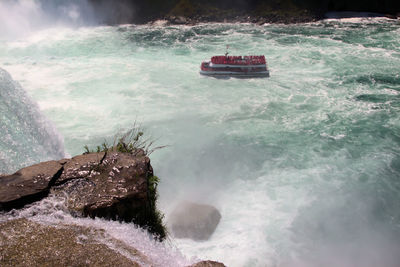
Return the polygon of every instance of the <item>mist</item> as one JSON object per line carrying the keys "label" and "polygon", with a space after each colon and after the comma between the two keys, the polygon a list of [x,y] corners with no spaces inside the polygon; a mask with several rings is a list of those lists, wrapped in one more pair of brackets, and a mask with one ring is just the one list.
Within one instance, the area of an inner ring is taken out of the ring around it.
{"label": "mist", "polygon": [[[337,188],[326,185],[317,192],[314,191],[315,199],[310,205],[301,209],[291,225],[292,240],[297,247],[294,251],[298,256],[282,266],[326,266],[330,267],[337,266],[347,267],[354,266],[362,266],[366,267],[381,266],[394,267],[399,265],[400,259],[400,234],[397,223],[399,215],[397,210],[398,200],[398,191],[386,190],[386,183],[396,184],[397,174],[389,168],[382,168],[386,178],[370,174],[371,182],[352,183],[354,177],[349,177],[343,187]],[[382,180],[386,180],[384,184]]]}
{"label": "mist", "polygon": [[74,28],[107,24],[124,23],[130,22],[134,16],[134,8],[126,1],[119,1],[117,4],[112,1],[99,1],[95,2],[88,0],[70,0],[66,1],[54,0],[4,0],[0,2],[0,39],[13,38],[17,38],[28,34],[32,32],[55,27],[70,27]]}

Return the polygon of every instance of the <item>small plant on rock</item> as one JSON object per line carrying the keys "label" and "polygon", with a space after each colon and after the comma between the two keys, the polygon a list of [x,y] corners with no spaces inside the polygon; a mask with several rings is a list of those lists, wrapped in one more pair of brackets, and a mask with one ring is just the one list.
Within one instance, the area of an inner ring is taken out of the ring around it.
{"label": "small plant on rock", "polygon": [[123,153],[130,153],[136,155],[142,153],[147,156],[159,149],[166,147],[167,146],[161,146],[153,147],[155,141],[150,137],[144,139],[144,133],[143,129],[139,126],[135,122],[132,128],[128,131],[120,136],[118,135],[115,136],[113,145],[111,146],[105,141],[101,146],[97,146],[96,150],[90,150],[87,145],[84,146],[85,154],[89,153],[115,151]]}
{"label": "small plant on rock", "polygon": [[[128,153],[134,156],[140,157],[149,155],[156,150],[165,147],[165,146],[152,147],[154,143],[153,139],[144,137],[144,131],[135,123],[131,129],[122,135],[116,135],[113,145],[111,146],[105,141],[101,146],[97,146],[95,150],[91,150],[87,145],[83,146],[85,150],[84,154],[93,153],[106,152],[104,153],[113,152]],[[140,207],[134,211],[133,222],[147,229],[150,233],[154,234],[156,239],[163,241],[167,235],[166,227],[163,222],[164,215],[157,209],[156,205],[158,196],[157,187],[160,180],[157,176],[154,176],[152,170],[147,177],[147,204]],[[100,165],[96,166],[96,171],[99,171],[106,166]]]}

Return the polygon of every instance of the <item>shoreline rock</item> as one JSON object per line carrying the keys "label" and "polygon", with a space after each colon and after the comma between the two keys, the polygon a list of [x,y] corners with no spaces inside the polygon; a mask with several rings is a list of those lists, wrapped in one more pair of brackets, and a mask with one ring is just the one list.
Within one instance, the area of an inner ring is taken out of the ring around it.
{"label": "shoreline rock", "polygon": [[[94,153],[88,153],[68,159],[44,162],[27,167],[9,175],[0,175],[0,211],[5,211],[22,207],[40,200],[50,195],[64,197],[67,209],[74,215],[80,216],[99,217],[136,223],[156,235],[161,242],[166,236],[166,231],[162,222],[162,217],[157,217],[156,200],[156,188],[157,180],[154,175],[150,160],[140,149],[136,154],[111,151]],[[60,223],[52,225],[42,224],[25,218],[5,219],[0,222],[0,243],[3,244],[0,253],[0,266],[6,266],[27,265],[32,266],[77,265],[94,266],[154,266],[150,259],[146,256],[144,251],[139,251],[135,248],[128,246],[123,242],[110,236],[102,229]],[[206,221],[211,218],[212,229],[211,235],[220,219],[220,214],[215,208],[204,205],[192,204],[198,214],[203,215]],[[201,261],[189,267],[224,267],[224,264],[213,261]],[[112,242],[111,246],[98,241],[106,237],[108,242]],[[125,253],[118,253],[119,249]]]}
{"label": "shoreline rock", "polygon": [[173,25],[194,25],[200,23],[226,22],[233,23],[254,23],[258,24],[271,23],[288,24],[313,22],[321,20],[325,18],[325,14],[329,12],[352,12],[357,11],[367,13],[378,13],[390,18],[396,18],[400,12],[400,3],[387,3],[380,5],[372,2],[368,3],[360,1],[352,2],[341,0],[326,0],[318,2],[306,0],[302,1],[296,1],[292,0],[284,1],[277,0],[269,1],[264,0],[244,1],[231,1],[227,0],[209,1],[179,0],[157,1],[129,0],[122,0],[125,5],[107,5],[107,0],[89,0],[93,5],[95,11],[97,10],[100,14],[104,9],[104,5],[109,6],[108,11],[109,22],[105,24],[112,25],[131,23],[136,24],[152,24],[159,20],[166,20]]}
{"label": "shoreline rock", "polygon": [[[293,17],[287,16],[287,17],[277,14],[272,14],[269,16],[264,17],[262,16],[237,16],[233,18],[229,18],[217,19],[215,18],[211,19],[201,16],[193,18],[181,16],[169,16],[156,19],[147,23],[148,25],[157,26],[182,25],[193,26],[204,23],[248,23],[260,25],[269,24],[290,24],[309,23],[321,21],[334,18],[336,19],[349,18],[385,18],[395,20],[400,20],[400,15],[397,16],[388,14],[378,14],[374,13],[362,12],[352,12],[353,16],[338,14],[339,15],[326,14],[315,16],[317,15],[306,14],[300,17]],[[372,16],[364,16],[361,14],[375,14]]]}
{"label": "shoreline rock", "polygon": [[61,175],[63,171],[63,165],[58,161],[49,161],[24,168],[11,175],[4,175],[0,176],[0,210],[8,211],[12,209],[16,209],[21,208],[26,205],[45,198],[49,194],[50,189]]}
{"label": "shoreline rock", "polygon": [[139,262],[144,263],[151,267],[151,263],[145,255],[137,250],[129,247],[117,240],[109,238],[116,248],[120,248],[131,257],[129,258],[113,249],[98,240],[105,238],[106,234],[103,230],[80,226],[72,225],[44,225],[25,219],[17,219],[0,222],[0,242],[1,246],[0,255],[0,266],[7,266],[113,266],[118,266],[122,267],[135,266],[142,266],[130,258],[136,258]]}
{"label": "shoreline rock", "polygon": [[[104,229],[85,226],[62,224],[43,224],[30,220],[24,218],[20,219],[8,220],[0,222],[0,242],[1,246],[0,255],[0,266],[91,266],[99,266],[108,267],[117,266],[121,267],[158,266],[145,253],[108,234]],[[222,263],[214,261],[201,261],[186,267],[226,267]]]}
{"label": "shoreline rock", "polygon": [[97,217],[134,223],[145,228],[162,240],[166,237],[166,231],[162,223],[162,216],[156,209],[156,193],[157,179],[154,175],[150,160],[142,150],[135,154],[110,151],[109,152],[89,153],[58,161],[44,162],[24,168],[11,175],[0,176],[0,211],[7,211],[21,208],[26,205],[40,200],[51,194],[66,198],[66,205],[71,214],[79,216]]}

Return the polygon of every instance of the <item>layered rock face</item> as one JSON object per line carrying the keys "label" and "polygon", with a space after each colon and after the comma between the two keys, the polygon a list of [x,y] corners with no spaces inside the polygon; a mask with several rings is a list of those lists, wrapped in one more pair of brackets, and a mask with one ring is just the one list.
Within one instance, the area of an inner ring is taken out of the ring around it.
{"label": "layered rock face", "polygon": [[22,169],[13,174],[0,177],[0,210],[11,210],[39,200],[50,194],[65,197],[67,208],[74,214],[81,216],[99,217],[135,223],[146,228],[161,239],[165,238],[165,232],[155,206],[156,198],[156,185],[150,160],[142,150],[135,154],[115,152],[109,152],[91,153],[77,156],[71,159],[66,159],[41,163]]}

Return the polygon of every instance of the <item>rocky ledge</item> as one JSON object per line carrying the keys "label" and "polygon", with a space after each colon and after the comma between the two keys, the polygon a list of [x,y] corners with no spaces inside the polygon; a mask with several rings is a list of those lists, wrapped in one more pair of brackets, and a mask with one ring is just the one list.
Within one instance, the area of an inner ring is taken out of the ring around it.
{"label": "rocky ledge", "polygon": [[[121,267],[146,266],[159,266],[149,257],[135,248],[129,246],[124,242],[114,238],[101,229],[82,226],[61,224],[57,225],[46,225],[37,223],[27,219],[18,219],[0,222],[0,242],[1,246],[0,255],[0,266],[6,267],[11,266],[98,266],[108,267],[117,266]],[[212,261],[202,261],[187,267],[224,267],[224,264]]]}
{"label": "rocky ledge", "polygon": [[[72,215],[79,216],[98,217],[135,223],[145,228],[156,236],[161,242],[166,236],[166,231],[162,221],[163,216],[156,210],[157,189],[158,178],[154,175],[150,161],[143,149],[133,149],[134,153],[130,152],[118,152],[114,150],[95,153],[87,153],[68,159],[44,162],[22,169],[11,175],[0,175],[0,211],[9,211],[13,209],[18,209],[51,195],[65,198],[65,205]],[[94,229],[89,226],[63,225],[43,225],[25,218],[0,220],[0,266],[157,266],[143,253],[108,235],[102,229]],[[202,261],[188,267],[224,267],[222,263],[211,261]],[[105,244],[102,239],[107,239],[111,246]]]}
{"label": "rocky ledge", "polygon": [[[156,209],[158,178],[154,175],[150,160],[144,149],[128,145],[121,141],[117,146],[98,153],[89,152],[67,159],[44,162],[24,168],[10,175],[0,175],[0,213],[23,207],[50,196],[65,199],[65,206],[70,213],[75,216],[97,217],[134,223],[146,229],[160,241],[166,239],[166,229],[162,221],[163,215]],[[24,218],[0,220],[0,266],[58,266],[157,266],[143,253],[106,234],[103,230],[94,229],[89,226],[59,225],[43,225]],[[187,222],[186,217],[191,213],[180,210],[177,216],[178,229],[196,233],[205,231],[208,238],[216,228],[221,215],[213,207],[191,203],[189,208],[201,211],[201,216],[194,217],[194,221]],[[211,261],[201,261],[189,267],[224,267],[222,263]],[[105,238],[111,243],[111,247],[99,241]],[[199,222],[207,227],[198,227]],[[202,235],[200,239],[206,239]],[[184,237],[194,238],[186,235]]]}
{"label": "rocky ledge", "polygon": [[88,153],[68,159],[44,162],[22,169],[11,175],[4,175],[0,177],[0,210],[7,211],[20,208],[26,205],[42,199],[50,194],[65,197],[68,210],[76,216],[98,217],[135,223],[143,227],[163,240],[167,234],[162,223],[162,215],[156,210],[156,189],[158,178],[154,175],[150,160],[145,154],[143,150],[139,150],[134,153],[108,152]]}

